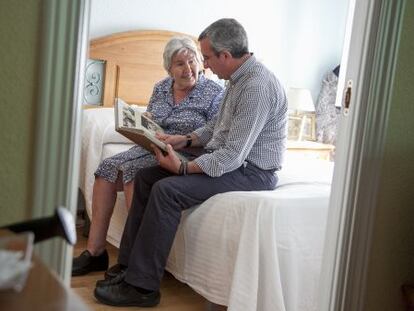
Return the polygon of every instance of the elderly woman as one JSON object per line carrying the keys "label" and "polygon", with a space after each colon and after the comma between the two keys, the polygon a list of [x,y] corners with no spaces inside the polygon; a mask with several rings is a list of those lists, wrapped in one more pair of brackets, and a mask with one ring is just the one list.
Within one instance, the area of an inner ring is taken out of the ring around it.
{"label": "elderly woman", "polygon": [[[163,64],[169,76],[155,85],[146,113],[169,134],[185,134],[205,125],[217,113],[223,90],[221,86],[205,77],[201,72],[201,57],[194,41],[186,37],[174,37],[167,43],[163,55]],[[92,203],[92,217],[87,246],[86,250],[79,256],[73,259],[72,274],[74,276],[86,274],[93,271],[102,271],[108,269],[108,254],[105,248],[107,233],[118,191],[124,190],[128,210],[132,200],[133,184],[134,176],[139,169],[157,164],[155,157],[140,146],[135,146],[128,150],[106,159],[101,163],[95,173]]]}

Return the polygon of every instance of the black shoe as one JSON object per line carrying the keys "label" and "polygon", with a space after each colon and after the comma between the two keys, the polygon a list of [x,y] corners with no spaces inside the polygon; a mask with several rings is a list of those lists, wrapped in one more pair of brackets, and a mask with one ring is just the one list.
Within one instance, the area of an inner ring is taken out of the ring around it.
{"label": "black shoe", "polygon": [[126,274],[126,270],[122,270],[122,271],[115,276],[116,277],[107,278],[103,280],[98,280],[96,283],[96,287],[102,287],[111,285],[115,285],[121,283],[124,279]]}
{"label": "black shoe", "polygon": [[108,267],[109,262],[108,255],[106,250],[100,255],[96,256],[92,256],[88,250],[84,250],[77,258],[73,258],[72,269],[72,276],[77,276],[84,275],[90,272],[97,271],[105,271]]}
{"label": "black shoe", "polygon": [[119,264],[116,264],[111,267],[105,272],[104,277],[105,279],[109,279],[117,277],[118,275],[126,270],[127,266],[123,265],[118,263]]}
{"label": "black shoe", "polygon": [[99,287],[95,288],[94,294],[97,300],[102,303],[113,306],[128,306],[147,307],[151,307],[157,305],[160,301],[160,291],[154,291],[147,294],[144,294],[139,291],[133,286],[123,281],[121,283],[114,285],[107,286],[103,287]]}

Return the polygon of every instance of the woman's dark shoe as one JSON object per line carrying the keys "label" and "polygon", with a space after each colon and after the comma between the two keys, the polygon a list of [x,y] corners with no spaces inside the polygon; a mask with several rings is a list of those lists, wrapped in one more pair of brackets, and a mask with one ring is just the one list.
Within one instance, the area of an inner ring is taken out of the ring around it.
{"label": "woman's dark shoe", "polygon": [[120,282],[120,283],[113,285],[101,287],[96,287],[94,293],[96,299],[102,303],[113,306],[130,306],[147,307],[151,307],[159,304],[160,300],[160,291],[155,291],[145,294],[141,292],[135,287],[129,284],[124,281]]}
{"label": "woman's dark shoe", "polygon": [[96,287],[101,287],[106,286],[113,285],[121,283],[124,279],[126,274],[126,270],[122,270],[122,271],[115,276],[116,277],[107,278],[103,280],[98,280],[96,283]]}
{"label": "woman's dark shoe", "polygon": [[105,279],[109,279],[117,277],[120,273],[124,272],[127,268],[128,267],[124,265],[117,263],[119,264],[116,264],[111,267],[105,272],[104,277]]}
{"label": "woman's dark shoe", "polygon": [[97,256],[92,256],[88,250],[84,250],[78,257],[73,258],[72,269],[72,276],[78,276],[87,274],[91,272],[98,271],[103,271],[107,270],[109,262],[108,254],[106,250],[101,254]]}

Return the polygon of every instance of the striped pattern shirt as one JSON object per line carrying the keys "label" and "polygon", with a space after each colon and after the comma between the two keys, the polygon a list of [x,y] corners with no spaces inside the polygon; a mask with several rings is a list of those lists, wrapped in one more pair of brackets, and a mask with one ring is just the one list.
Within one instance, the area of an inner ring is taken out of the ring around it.
{"label": "striped pattern shirt", "polygon": [[203,171],[209,176],[216,177],[236,169],[247,162],[263,170],[280,170],[286,145],[287,129],[287,99],[283,88],[278,80],[264,65],[257,61],[255,57],[251,55],[231,76],[219,112],[212,120],[203,127],[193,132],[204,147],[213,152],[204,154],[194,160]]}

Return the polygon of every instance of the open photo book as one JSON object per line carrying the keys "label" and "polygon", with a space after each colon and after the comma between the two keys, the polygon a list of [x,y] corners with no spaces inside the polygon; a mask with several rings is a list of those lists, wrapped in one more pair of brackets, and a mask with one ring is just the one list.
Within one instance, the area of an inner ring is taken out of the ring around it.
{"label": "open photo book", "polygon": [[[132,141],[141,146],[152,153],[155,153],[151,147],[151,143],[156,146],[166,153],[167,153],[166,144],[155,137],[155,133],[164,133],[163,129],[155,122],[148,117],[143,112],[139,110],[138,106],[129,105],[120,98],[115,98],[115,130]],[[187,158],[176,151],[177,156],[183,161],[187,161]]]}

